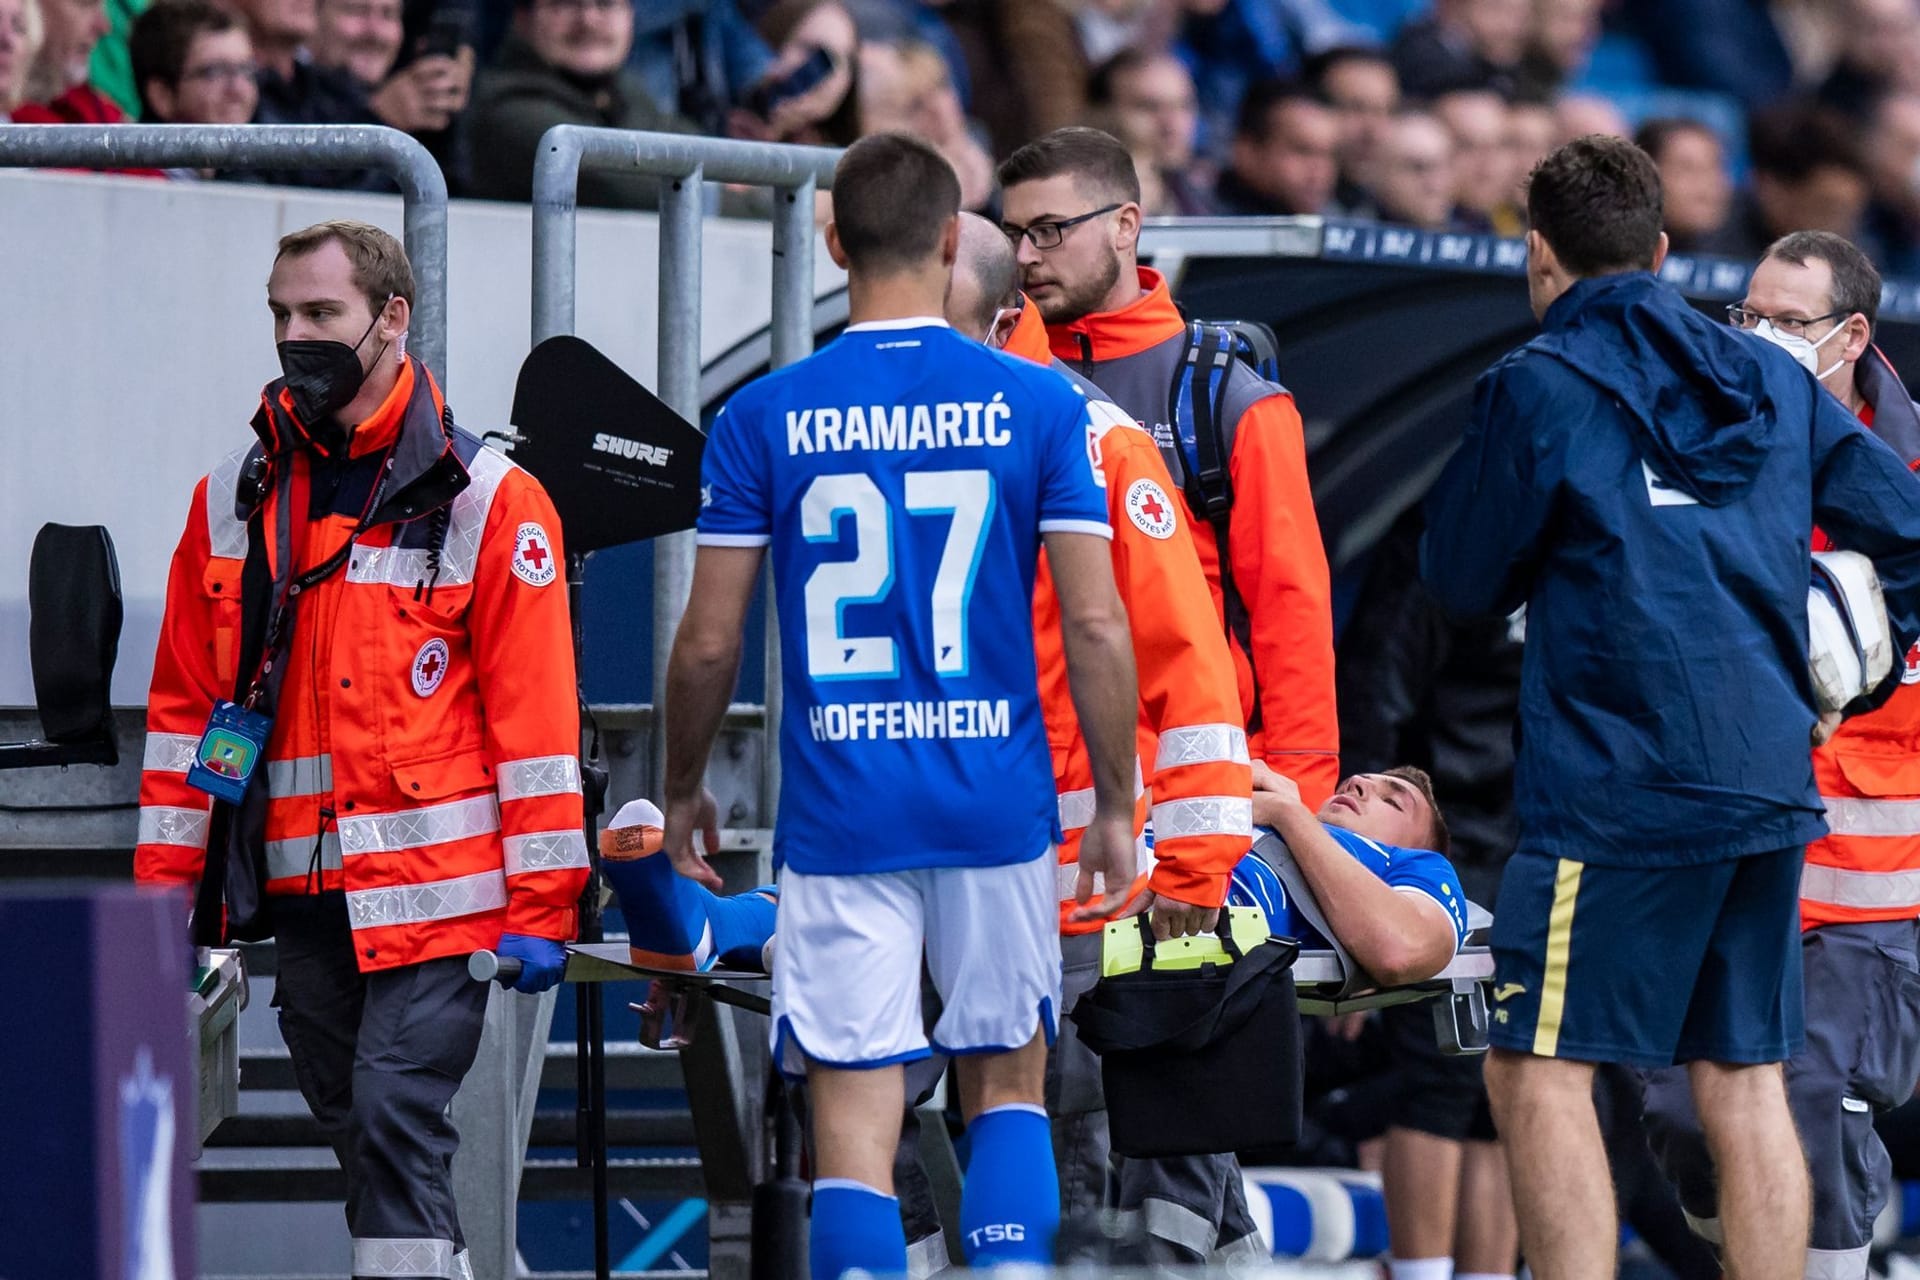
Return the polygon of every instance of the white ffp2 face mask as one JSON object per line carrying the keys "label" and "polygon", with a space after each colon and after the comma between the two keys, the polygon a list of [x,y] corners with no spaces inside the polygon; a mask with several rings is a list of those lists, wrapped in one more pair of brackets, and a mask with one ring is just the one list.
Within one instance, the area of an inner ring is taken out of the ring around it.
{"label": "white ffp2 face mask", "polygon": [[1845,331],[1846,324],[1837,326],[1816,342],[1799,335],[1790,335],[1778,330],[1771,320],[1761,319],[1752,331],[1759,337],[1784,350],[1818,379],[1823,379],[1846,362],[1838,359],[1824,371],[1819,368],[1819,348],[1835,336]]}

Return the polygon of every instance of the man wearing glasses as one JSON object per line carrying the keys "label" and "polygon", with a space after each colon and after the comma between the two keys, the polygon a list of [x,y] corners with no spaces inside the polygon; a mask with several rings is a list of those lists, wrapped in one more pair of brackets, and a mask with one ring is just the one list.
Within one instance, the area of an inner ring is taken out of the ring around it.
{"label": "man wearing glasses", "polygon": [[[1874,1128],[1874,1115],[1912,1096],[1920,1068],[1920,817],[1920,653],[1908,653],[1900,688],[1880,709],[1845,721],[1812,759],[1830,834],[1809,844],[1800,883],[1800,917],[1807,1028],[1806,1046],[1785,1063],[1787,1096],[1809,1161],[1813,1208],[1807,1275],[1852,1280],[1866,1276],[1874,1224],[1889,1191],[1890,1159]],[[1880,275],[1860,250],[1832,232],[1801,231],[1776,240],[1755,270],[1744,300],[1727,308],[1730,321],[1786,350],[1912,468],[1920,461],[1920,413],[1886,358],[1871,341],[1881,289]],[[1710,1164],[1683,1070],[1667,1067],[1648,1081],[1647,1116],[1654,1147],[1700,1234],[1715,1238],[1718,1223]],[[1816,550],[1832,545],[1816,530]]]}
{"label": "man wearing glasses", "polygon": [[[1179,481],[1185,473],[1169,419],[1171,393],[1186,356],[1189,332],[1160,273],[1137,266],[1141,192],[1131,155],[1117,139],[1095,129],[1065,127],[1028,144],[1002,164],[1003,230],[1014,244],[1025,293],[1045,321],[1052,354],[1098,387],[1154,437],[1174,484],[1169,498],[1191,535],[1229,642],[1246,740],[1226,731],[1196,737],[1174,764],[1218,768],[1258,761],[1294,781],[1309,811],[1328,802],[1339,776],[1328,571],[1307,480],[1301,420],[1290,395],[1235,360],[1226,380],[1221,454],[1228,459],[1233,504],[1220,526],[1192,510]],[[1141,1214],[1152,1260],[1193,1262],[1234,1255],[1253,1240],[1234,1158],[1225,1154],[1180,1162],[1188,1175],[1137,1188],[1122,1175],[1121,1200]],[[1151,775],[1168,761],[1141,759],[1156,840],[1222,842],[1247,832],[1252,804],[1241,795],[1181,796]],[[1062,1053],[1053,1058],[1060,1085],[1055,1137],[1067,1186],[1099,1187],[1106,1154],[1075,1130],[1076,1118],[1098,1110],[1097,1090],[1081,1088],[1089,1072]],[[1218,908],[1225,888],[1196,888],[1187,894],[1147,893],[1157,915]],[[1098,964],[1098,934],[1064,939],[1067,968]],[[1129,515],[1143,527],[1175,524],[1155,498]],[[1128,1163],[1135,1178],[1154,1162]]]}

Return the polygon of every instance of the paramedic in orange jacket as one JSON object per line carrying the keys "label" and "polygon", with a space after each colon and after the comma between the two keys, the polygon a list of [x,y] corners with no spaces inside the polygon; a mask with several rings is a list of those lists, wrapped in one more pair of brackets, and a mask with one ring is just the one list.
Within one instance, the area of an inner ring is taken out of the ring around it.
{"label": "paramedic in orange jacket", "polygon": [[[1236,360],[1229,371],[1224,422],[1231,435],[1229,469],[1233,495],[1225,573],[1213,526],[1188,511],[1184,492],[1174,487],[1231,643],[1253,755],[1295,781],[1310,809],[1326,801],[1339,778],[1329,574],[1307,478],[1301,419],[1291,396]],[[1187,328],[1158,272],[1136,266],[1140,192],[1130,153],[1121,143],[1098,130],[1066,127],[1022,147],[1001,166],[1004,231],[1015,240],[1025,289],[1046,320],[1053,354],[1098,386],[1153,435],[1173,476],[1183,475],[1167,420],[1171,387],[1185,351]]]}
{"label": "paramedic in orange jacket", "polygon": [[[1127,610],[1139,679],[1137,749],[1144,801],[1150,801],[1155,833],[1151,871],[1135,883],[1153,916],[1159,937],[1212,929],[1233,872],[1251,840],[1251,772],[1232,666],[1185,520],[1171,494],[1171,482],[1152,440],[1090,384],[1051,358],[1039,312],[1017,292],[1017,264],[1004,236],[983,218],[962,214],[959,252],[945,312],[956,330],[1019,357],[1056,366],[1090,401],[1113,530],[1112,554],[1117,585]],[[1102,920],[1086,918],[1073,901],[1078,840],[1093,811],[1091,766],[1069,696],[1057,598],[1043,552],[1035,584],[1034,627],[1038,677],[1059,796],[1064,1016],[1098,978]],[[1065,1217],[1087,1214],[1101,1207],[1109,1149],[1098,1060],[1079,1043],[1070,1019],[1064,1017],[1049,1065],[1048,1097]],[[1213,1183],[1238,1182],[1238,1167],[1227,1155],[1219,1178],[1182,1180],[1211,1195]]]}
{"label": "paramedic in orange jacket", "polygon": [[[143,883],[201,885],[195,938],[277,936],[279,1017],[298,1082],[345,1170],[354,1276],[470,1277],[448,1174],[457,1139],[445,1111],[478,1048],[488,989],[467,977],[465,956],[486,947],[524,959],[523,991],[558,982],[587,870],[579,784],[577,705],[559,523],[545,492],[528,474],[454,425],[430,372],[404,351],[414,280],[400,244],[364,223],[330,221],[283,238],[267,288],[285,377],[267,386],[253,424],[259,442],[236,451],[198,484],[173,564],[150,697],[135,875]],[[197,760],[244,789],[235,804],[202,790]]]}

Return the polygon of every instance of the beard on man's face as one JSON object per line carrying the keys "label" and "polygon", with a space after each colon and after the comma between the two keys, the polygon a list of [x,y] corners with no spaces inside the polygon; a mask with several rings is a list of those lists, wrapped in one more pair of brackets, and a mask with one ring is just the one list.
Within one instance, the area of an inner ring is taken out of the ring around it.
{"label": "beard on man's face", "polygon": [[1080,279],[1050,278],[1040,293],[1032,295],[1047,325],[1069,324],[1098,312],[1120,278],[1121,264],[1119,255],[1109,250],[1098,262],[1092,272]]}

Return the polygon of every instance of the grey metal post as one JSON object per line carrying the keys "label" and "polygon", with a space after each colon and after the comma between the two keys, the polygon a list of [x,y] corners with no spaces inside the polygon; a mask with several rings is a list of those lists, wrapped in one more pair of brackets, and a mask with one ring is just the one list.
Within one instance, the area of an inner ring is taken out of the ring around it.
{"label": "grey metal post", "polygon": [[447,186],[439,165],[415,138],[385,126],[149,125],[0,125],[0,167],[113,169],[124,168],[215,168],[252,171],[307,168],[379,170],[395,178],[402,192],[404,241],[417,280],[410,345],[445,388],[447,315]]}
{"label": "grey metal post", "polygon": [[[659,230],[658,384],[660,399],[689,422],[699,423],[701,414],[699,385],[701,316],[703,189],[702,168],[696,164],[686,175],[662,181]],[[690,592],[694,555],[694,534],[685,532],[656,539],[653,543],[653,679],[652,770],[655,795],[664,795],[666,685],[669,653]]]}
{"label": "grey metal post", "polygon": [[[773,249],[772,306],[770,322],[771,367],[778,368],[804,358],[813,350],[814,250],[813,208],[817,182],[812,176],[790,191],[776,193],[773,220]],[[782,661],[770,563],[765,578],[769,604],[764,615],[766,619],[764,670],[765,694],[765,726],[761,821],[771,828],[777,815],[781,778],[779,741],[784,707]]]}

